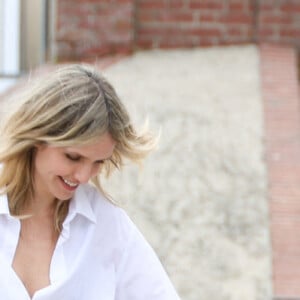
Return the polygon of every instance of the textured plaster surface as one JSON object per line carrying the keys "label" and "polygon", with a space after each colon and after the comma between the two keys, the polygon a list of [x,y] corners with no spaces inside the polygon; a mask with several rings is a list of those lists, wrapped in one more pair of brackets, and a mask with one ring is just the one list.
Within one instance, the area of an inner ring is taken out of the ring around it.
{"label": "textured plaster surface", "polygon": [[124,207],[156,251],[183,300],[205,300],[209,299],[228,300],[262,300],[271,299],[271,257],[269,231],[266,172],[264,160],[264,144],[263,119],[259,72],[259,54],[254,46],[233,47],[185,50],[140,52],[108,68],[104,73],[114,86],[131,113],[135,124],[140,125],[148,118],[150,126],[155,132],[161,131],[159,146],[156,152],[150,155],[141,172],[137,167],[127,166],[122,173],[116,173],[104,185],[110,194]]}

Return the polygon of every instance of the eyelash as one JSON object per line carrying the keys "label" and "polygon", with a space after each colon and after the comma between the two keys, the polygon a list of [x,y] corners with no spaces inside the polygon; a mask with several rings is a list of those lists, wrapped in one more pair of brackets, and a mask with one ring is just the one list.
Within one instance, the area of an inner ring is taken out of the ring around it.
{"label": "eyelash", "polygon": [[[75,162],[80,160],[80,156],[76,157],[74,157],[69,154],[65,154],[66,157],[70,160]],[[94,162],[97,164],[104,164],[105,161],[103,160],[99,161]]]}
{"label": "eyelash", "polygon": [[69,160],[74,161],[79,161],[80,159],[80,157],[74,157],[68,154],[65,154],[65,155]]}

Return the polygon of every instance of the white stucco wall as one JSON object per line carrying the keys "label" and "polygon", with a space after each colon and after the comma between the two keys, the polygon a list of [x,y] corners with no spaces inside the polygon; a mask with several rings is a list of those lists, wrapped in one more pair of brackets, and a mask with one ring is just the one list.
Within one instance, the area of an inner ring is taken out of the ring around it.
{"label": "white stucco wall", "polygon": [[117,174],[104,184],[116,200],[121,202],[154,247],[170,275],[183,300],[205,300],[209,299],[228,300],[271,300],[271,256],[269,236],[268,209],[266,197],[266,172],[264,163],[263,122],[259,72],[259,59],[257,49],[251,46],[186,50],[141,52],[116,64],[105,71],[106,76],[112,81],[119,94],[132,113],[135,121],[140,125],[147,115],[154,130],[162,129],[159,149],[149,157],[142,172],[138,174],[137,168],[127,167],[123,174]]}

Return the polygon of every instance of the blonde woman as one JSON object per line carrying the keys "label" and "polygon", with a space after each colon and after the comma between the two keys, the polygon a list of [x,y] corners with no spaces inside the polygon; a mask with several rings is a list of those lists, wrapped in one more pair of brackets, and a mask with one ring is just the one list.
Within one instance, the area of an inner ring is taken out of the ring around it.
{"label": "blonde woman", "polygon": [[[39,80],[36,84],[30,84],[16,101],[14,107],[8,115],[1,130],[0,143],[0,186],[1,190],[0,205],[0,299],[71,300],[171,300],[179,299],[159,261],[151,248],[123,210],[108,200],[102,190],[98,178],[99,172],[108,174],[115,168],[121,168],[125,158],[139,163],[152,149],[156,141],[148,132],[138,133],[133,127],[127,112],[111,85],[92,67],[85,65],[68,65]],[[90,181],[94,182],[98,189],[91,185]]]}

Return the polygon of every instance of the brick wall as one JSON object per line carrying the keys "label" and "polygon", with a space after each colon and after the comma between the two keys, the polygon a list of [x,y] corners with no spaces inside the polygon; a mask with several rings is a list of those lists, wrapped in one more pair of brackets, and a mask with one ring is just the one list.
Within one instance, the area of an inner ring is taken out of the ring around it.
{"label": "brick wall", "polygon": [[236,1],[204,0],[176,0],[170,1],[150,0],[140,0],[138,9],[137,20],[137,45],[141,47],[182,47],[205,46],[220,44],[239,43],[246,43],[250,41],[253,35],[253,6],[249,4],[252,0]]}
{"label": "brick wall", "polygon": [[133,33],[134,10],[133,0],[57,0],[57,25],[56,42],[57,56],[58,60],[84,60],[117,52],[128,52],[132,50],[134,33]]}
{"label": "brick wall", "polygon": [[269,0],[259,1],[262,3],[259,7],[258,16],[259,14],[258,38],[260,41],[294,45],[298,48],[300,48],[300,1],[286,0],[280,0],[274,1]]}
{"label": "brick wall", "polygon": [[300,47],[300,2],[291,0],[202,0],[80,0],[76,1],[68,0],[57,0],[57,36],[56,40],[57,58],[61,60],[72,60],[87,59],[118,52],[129,52],[139,48],[168,48],[206,46],[260,42],[271,42],[283,44],[290,44]]}

